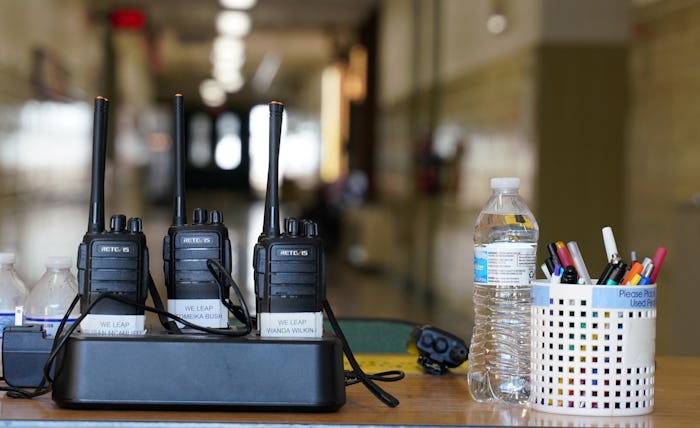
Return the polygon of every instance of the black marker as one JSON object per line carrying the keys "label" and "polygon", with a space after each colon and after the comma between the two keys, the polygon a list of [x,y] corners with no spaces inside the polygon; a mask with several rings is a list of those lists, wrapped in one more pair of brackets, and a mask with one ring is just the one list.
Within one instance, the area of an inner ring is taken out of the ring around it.
{"label": "black marker", "polygon": [[563,267],[557,253],[557,249],[556,244],[554,242],[547,244],[547,249],[553,262],[554,262],[555,266],[558,265]]}
{"label": "black marker", "polygon": [[544,262],[547,269],[550,274],[554,273],[556,266],[556,265],[552,258],[551,257],[547,257]]}
{"label": "black marker", "polygon": [[569,265],[564,269],[564,273],[562,274],[561,281],[562,284],[577,284],[578,280],[578,274],[574,266],[573,265]]}
{"label": "black marker", "polygon": [[623,278],[626,272],[626,265],[623,261],[614,266],[614,268],[608,279],[605,284],[608,285],[618,285]]}
{"label": "black marker", "polygon": [[599,277],[598,281],[597,281],[596,285],[606,285],[606,284],[612,273],[617,264],[610,262],[608,262],[603,272]]}

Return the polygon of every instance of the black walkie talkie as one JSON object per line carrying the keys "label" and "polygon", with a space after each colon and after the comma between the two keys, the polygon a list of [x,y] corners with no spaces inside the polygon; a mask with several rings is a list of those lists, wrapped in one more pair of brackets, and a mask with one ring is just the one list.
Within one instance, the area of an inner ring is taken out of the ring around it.
{"label": "black walkie talkie", "polygon": [[280,232],[279,220],[278,177],[278,165],[283,109],[283,103],[274,101],[269,104],[270,113],[269,138],[269,161],[263,230],[255,246],[253,263],[258,326],[261,336],[289,336],[320,337],[322,330],[322,311],[325,298],[325,262],[322,241],[319,236],[317,225],[314,221],[291,218],[285,219],[285,230]]}
{"label": "black walkie talkie", "polygon": [[[81,313],[85,314],[98,297],[108,293],[144,305],[147,296],[149,256],[141,218],[126,218],[123,214],[112,215],[110,222],[110,231],[105,230],[104,209],[104,189],[109,101],[103,97],[97,97],[95,101],[93,141],[92,174],[88,229],[78,250],[77,263]],[[94,315],[144,315],[144,309],[110,299],[101,299],[89,312]],[[101,330],[111,335],[130,327],[122,323],[114,329],[107,326]],[[87,323],[83,322],[82,326],[84,330]]]}
{"label": "black walkie talkie", "polygon": [[207,259],[214,259],[221,263],[227,272],[231,273],[231,247],[227,229],[224,224],[221,212],[214,210],[208,214],[206,210],[198,208],[193,211],[193,224],[187,224],[184,182],[184,154],[185,150],[183,98],[182,94],[175,94],[175,146],[174,213],[172,225],[164,238],[163,249],[164,271],[169,311],[193,323],[206,327],[225,328],[228,324],[227,310],[220,302],[220,289],[216,280],[207,268]]}

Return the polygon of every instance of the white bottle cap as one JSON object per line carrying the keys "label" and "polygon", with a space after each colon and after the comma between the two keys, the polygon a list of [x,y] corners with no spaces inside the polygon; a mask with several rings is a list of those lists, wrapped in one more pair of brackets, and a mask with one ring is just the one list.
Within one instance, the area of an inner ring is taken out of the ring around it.
{"label": "white bottle cap", "polygon": [[520,185],[520,179],[517,177],[499,177],[495,178],[492,178],[490,183],[492,189],[519,189]]}
{"label": "white bottle cap", "polygon": [[0,264],[14,264],[15,262],[15,255],[14,253],[4,252],[0,252]]}
{"label": "white bottle cap", "polygon": [[45,267],[53,269],[66,269],[71,267],[72,263],[72,259],[69,257],[54,256],[52,257],[48,257],[45,262]]}

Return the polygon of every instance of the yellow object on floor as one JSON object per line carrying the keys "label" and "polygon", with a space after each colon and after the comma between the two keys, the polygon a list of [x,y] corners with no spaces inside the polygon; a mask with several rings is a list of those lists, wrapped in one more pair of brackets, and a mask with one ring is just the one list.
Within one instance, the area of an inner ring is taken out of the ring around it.
{"label": "yellow object on floor", "polygon": [[[377,354],[364,353],[360,354],[356,354],[355,357],[363,371],[369,374],[391,370],[400,370],[407,374],[425,374],[424,370],[418,362],[418,356],[409,354]],[[461,374],[466,375],[467,371],[467,361],[465,363],[456,368],[449,371],[450,374]],[[346,358],[344,358],[344,362],[345,370],[352,370]]]}

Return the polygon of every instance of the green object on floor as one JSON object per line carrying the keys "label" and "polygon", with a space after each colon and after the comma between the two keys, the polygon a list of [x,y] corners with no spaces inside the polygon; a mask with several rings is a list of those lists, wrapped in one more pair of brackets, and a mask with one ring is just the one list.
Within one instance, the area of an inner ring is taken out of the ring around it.
{"label": "green object on floor", "polygon": [[[408,354],[407,346],[410,336],[417,324],[401,320],[381,319],[353,319],[347,318],[338,320],[340,326],[346,338],[353,353],[377,353]],[[328,331],[333,331],[327,320],[325,326]]]}

